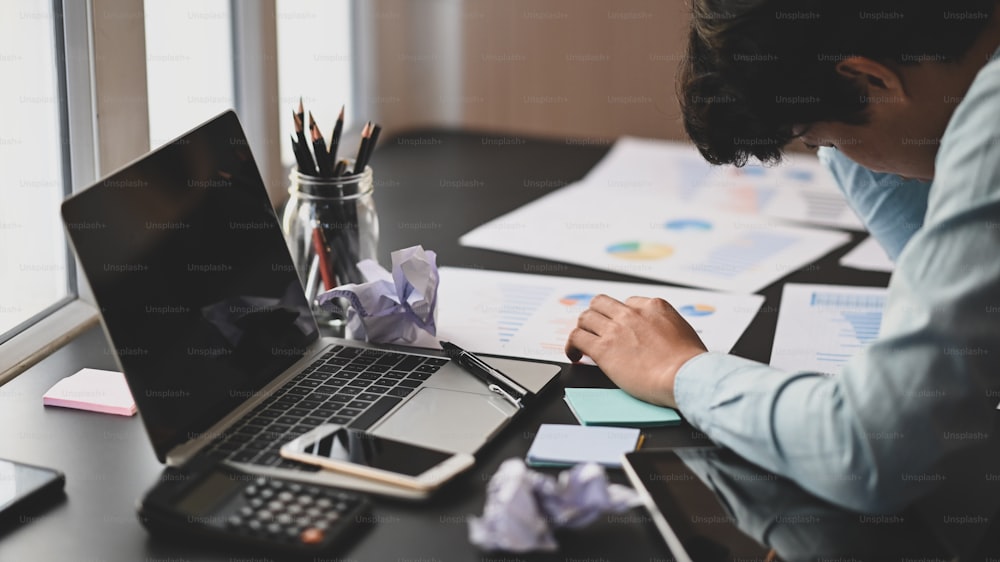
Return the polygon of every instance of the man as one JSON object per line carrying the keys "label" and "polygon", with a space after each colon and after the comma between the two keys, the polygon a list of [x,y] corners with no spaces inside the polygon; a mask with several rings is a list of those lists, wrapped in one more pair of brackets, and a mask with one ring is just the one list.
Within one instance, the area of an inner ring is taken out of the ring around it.
{"label": "man", "polygon": [[713,440],[833,503],[864,512],[893,512],[914,504],[950,550],[960,554],[982,536],[1000,501],[1000,441],[993,438],[1000,383],[1000,16],[995,0],[746,0],[694,0],[688,55],[679,82],[686,130],[703,155],[712,163],[742,165],[750,158],[778,162],[783,147],[795,139],[819,148],[855,210],[896,262],[879,340],[851,360],[838,377],[786,372],[734,356],[709,352],[683,318],[666,301],[634,297],[623,303],[602,295],[594,299],[567,340],[566,353],[572,361],[588,354],[617,385],[641,399],[677,408]]}

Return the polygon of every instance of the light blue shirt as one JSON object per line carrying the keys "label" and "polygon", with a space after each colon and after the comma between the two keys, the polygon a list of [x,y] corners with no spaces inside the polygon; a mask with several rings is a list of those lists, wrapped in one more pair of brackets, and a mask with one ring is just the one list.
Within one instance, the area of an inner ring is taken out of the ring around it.
{"label": "light blue shirt", "polygon": [[871,234],[885,250],[894,262],[910,238],[923,224],[931,183],[904,179],[897,175],[873,172],[857,164],[836,149],[824,147],[818,151],[819,158],[833,174],[851,207],[864,223]]}
{"label": "light blue shirt", "polygon": [[897,263],[890,281],[880,338],[850,360],[838,377],[807,372],[791,373],[724,353],[707,353],[690,360],[678,372],[675,383],[676,403],[689,422],[714,440],[764,468],[789,477],[815,495],[848,508],[866,512],[893,512],[913,504],[956,554],[975,543],[1000,504],[1000,436],[993,437],[1000,394],[1000,60],[1000,50],[980,72],[949,122],[937,155],[935,179],[925,197],[922,184],[876,175],[827,150],[825,156],[857,212]]}

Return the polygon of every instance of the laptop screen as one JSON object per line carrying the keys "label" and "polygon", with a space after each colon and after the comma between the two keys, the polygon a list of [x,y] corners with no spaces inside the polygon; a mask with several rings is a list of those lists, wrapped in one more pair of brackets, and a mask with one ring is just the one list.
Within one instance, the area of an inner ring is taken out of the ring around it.
{"label": "laptop screen", "polygon": [[305,354],[307,346],[318,338],[318,332],[261,178],[236,115],[230,110],[131,164],[63,203],[61,214],[101,312],[103,321],[160,461],[171,448],[201,434]]}

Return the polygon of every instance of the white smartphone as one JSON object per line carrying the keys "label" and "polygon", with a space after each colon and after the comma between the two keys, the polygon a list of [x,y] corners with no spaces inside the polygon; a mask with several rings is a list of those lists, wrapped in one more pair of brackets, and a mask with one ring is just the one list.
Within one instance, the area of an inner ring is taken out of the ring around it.
{"label": "white smartphone", "polygon": [[280,451],[282,457],[333,470],[417,490],[428,491],[438,487],[457,474],[473,466],[476,460],[470,454],[448,452],[375,436],[365,432],[327,423],[283,445]]}

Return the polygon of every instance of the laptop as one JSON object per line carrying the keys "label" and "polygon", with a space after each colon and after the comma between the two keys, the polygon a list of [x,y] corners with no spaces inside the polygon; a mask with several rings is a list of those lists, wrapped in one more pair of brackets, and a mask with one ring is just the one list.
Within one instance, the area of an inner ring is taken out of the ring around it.
{"label": "laptop", "polygon": [[[519,411],[436,350],[370,345],[358,341],[321,337],[240,123],[234,111],[227,111],[101,180],[63,203],[62,214],[71,242],[100,309],[102,325],[134,397],[143,422],[159,460],[175,466],[203,453],[216,455],[249,472],[397,495],[420,495],[283,460],[277,452],[282,444],[325,422],[367,430],[375,435],[454,452],[474,453],[511,421]],[[529,390],[539,394],[558,376],[560,365],[503,358],[483,358]]]}

